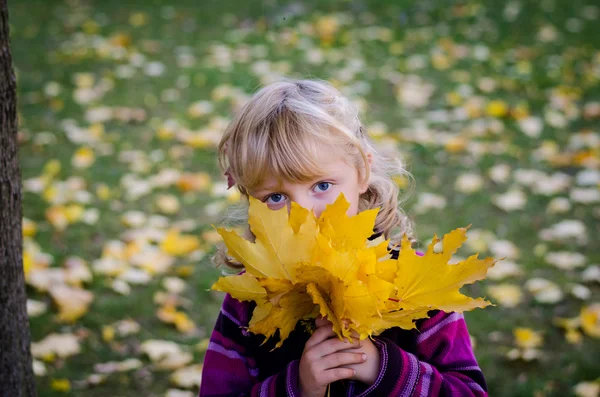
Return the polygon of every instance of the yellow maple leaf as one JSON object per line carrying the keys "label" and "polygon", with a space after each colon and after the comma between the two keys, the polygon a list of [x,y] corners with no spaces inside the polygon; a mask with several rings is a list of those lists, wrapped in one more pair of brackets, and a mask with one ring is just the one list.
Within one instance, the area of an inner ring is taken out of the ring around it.
{"label": "yellow maple leaf", "polygon": [[50,386],[52,390],[59,392],[69,392],[71,389],[71,385],[69,380],[67,379],[52,379],[51,382]]}
{"label": "yellow maple leaf", "polygon": [[302,290],[294,291],[295,287],[288,279],[266,278],[257,278],[247,272],[242,274],[220,278],[211,289],[227,292],[233,297],[241,301],[255,301],[257,305],[253,313],[253,317],[249,324],[249,328],[251,332],[263,334],[269,338],[279,329],[282,343],[285,338],[295,327],[296,322],[307,315],[306,309],[313,310],[313,304],[305,305],[312,302],[308,296],[302,297],[297,294]]}
{"label": "yellow maple leaf", "polygon": [[285,207],[276,211],[270,210],[265,204],[250,196],[249,221],[251,230],[256,237],[255,243],[249,242],[233,232],[222,229],[216,229],[226,242],[229,252],[245,266],[247,272],[257,277],[272,277],[293,280],[296,264],[303,262],[308,263],[311,258],[313,247],[315,245],[316,221],[313,216],[306,216],[304,222],[299,225],[302,218],[302,212],[309,212],[293,202],[292,206],[293,216],[289,216]]}
{"label": "yellow maple leaf", "polygon": [[[435,236],[424,256],[419,256],[412,248],[410,243],[406,237],[403,239],[399,256],[397,275],[393,283],[399,288],[395,298],[402,304],[403,308],[432,307],[442,310],[460,312],[478,307],[483,308],[491,303],[481,298],[473,299],[462,294],[458,291],[462,286],[484,278],[489,268],[493,266],[495,262],[492,258],[479,259],[474,255],[456,264],[448,265],[449,260],[466,239],[466,228],[459,228],[445,235],[441,240]],[[442,240],[443,251],[435,254],[434,246]]]}
{"label": "yellow maple leaf", "polygon": [[543,342],[543,338],[541,332],[537,332],[529,328],[522,327],[518,327],[513,330],[514,337],[517,346],[523,349],[534,348],[540,347]]}
{"label": "yellow maple leaf", "polygon": [[199,248],[200,246],[200,242],[198,238],[194,236],[190,235],[184,235],[180,234],[179,230],[173,228],[168,231],[160,245],[160,247],[165,253],[176,256],[181,256],[186,255]]}
{"label": "yellow maple leaf", "polygon": [[90,306],[95,296],[89,291],[79,288],[74,288],[64,285],[53,285],[49,290],[49,292],[59,309],[59,313],[58,318],[60,322],[72,323],[88,312]]}
{"label": "yellow maple leaf", "polygon": [[35,222],[29,219],[24,217],[22,223],[22,229],[23,237],[34,237],[37,231],[37,226]]}
{"label": "yellow maple leaf", "polygon": [[302,266],[298,272],[298,281],[302,283],[306,283],[306,292],[311,296],[313,303],[318,306],[320,315],[327,318],[332,322],[334,331],[340,336],[349,337],[350,332],[347,326],[343,321],[344,316],[345,318],[346,303],[345,299],[347,288],[344,284],[343,280],[333,275],[324,268],[317,266]]}
{"label": "yellow maple leaf", "polygon": [[156,314],[158,318],[162,321],[166,323],[174,324],[178,331],[183,333],[187,333],[193,331],[196,327],[195,323],[183,312],[177,310],[175,306],[171,304],[167,304],[157,310]]}
{"label": "yellow maple leaf", "polygon": [[354,326],[353,330],[357,332],[361,340],[372,335],[377,335],[387,329],[394,327],[399,327],[405,329],[412,329],[416,327],[414,322],[415,320],[428,317],[428,312],[432,309],[426,308],[421,308],[397,310],[396,311],[391,305],[389,310],[382,311],[381,316],[373,316],[365,320],[362,324]]}
{"label": "yellow maple leaf", "polygon": [[[399,259],[392,259],[388,250],[389,241],[381,237],[370,242],[378,209],[364,211],[352,217],[346,215],[349,204],[342,194],[333,204],[329,205],[317,220],[312,212],[292,202],[289,215],[286,208],[274,211],[260,201],[250,197],[249,220],[250,227],[256,238],[254,242],[246,240],[232,231],[217,229],[231,254],[245,266],[246,273],[220,278],[211,288],[230,293],[235,299],[257,302],[248,328],[251,332],[264,335],[267,339],[279,333],[278,348],[284,342],[299,320],[315,318],[319,314],[332,322],[335,333],[341,338],[348,338],[356,331],[361,339],[378,334],[391,327],[414,328],[416,319],[426,318],[428,312],[435,309],[461,312],[491,304],[481,298],[473,299],[458,292],[462,286],[484,278],[488,269],[496,262],[490,258],[480,260],[475,255],[453,266],[447,263],[466,238],[466,229],[458,229],[444,236],[441,240],[434,238],[425,255],[419,256],[411,247],[408,238],[403,238]],[[434,253],[434,245],[442,240],[443,251]]]}
{"label": "yellow maple leaf", "polygon": [[264,309],[269,309],[269,313],[262,318],[252,319],[249,324],[249,331],[257,334],[261,334],[265,335],[267,339],[273,336],[278,328],[279,330],[279,341],[275,347],[280,347],[284,341],[295,327],[297,322],[301,319],[314,318],[318,312],[310,296],[305,292],[305,288],[298,286],[280,297],[276,304],[269,303],[263,306]]}
{"label": "yellow maple leaf", "polygon": [[[307,292],[311,297],[314,304],[318,306],[320,315],[324,318],[328,318],[332,322],[333,330],[339,335],[349,336],[348,330],[340,319],[343,318],[344,310],[345,309],[344,294],[338,291],[343,288],[341,284],[333,282],[328,291],[322,291],[315,283],[309,283],[306,288]],[[332,299],[330,304],[327,300],[329,294]]]}
{"label": "yellow maple leaf", "polygon": [[24,249],[23,254],[23,268],[25,277],[27,278],[34,264],[34,260],[32,254]]}
{"label": "yellow maple leaf", "polygon": [[244,273],[236,276],[221,277],[213,286],[213,289],[228,292],[233,297],[241,301],[253,300],[256,301],[266,299],[267,291],[261,285],[257,279],[248,273]]}
{"label": "yellow maple leaf", "polygon": [[373,227],[379,208],[372,209],[363,211],[352,217],[348,217],[346,213],[350,204],[347,202],[342,193],[333,204],[326,207],[319,217],[318,224],[322,235],[329,239],[334,247],[339,248],[360,248],[364,247],[366,241],[373,233]]}
{"label": "yellow maple leaf", "polygon": [[582,307],[580,315],[581,323],[584,332],[589,335],[596,338],[600,338],[600,303],[594,303],[590,305]]}

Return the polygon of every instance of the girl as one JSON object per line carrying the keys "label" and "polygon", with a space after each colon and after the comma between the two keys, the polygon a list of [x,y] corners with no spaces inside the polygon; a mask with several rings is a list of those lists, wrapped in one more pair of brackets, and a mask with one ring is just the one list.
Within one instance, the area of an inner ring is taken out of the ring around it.
{"label": "girl", "polygon": [[[325,319],[317,319],[312,333],[300,322],[281,347],[273,350],[276,341],[272,339],[263,344],[264,337],[246,331],[254,306],[252,302],[239,302],[227,294],[205,355],[200,396],[270,396],[323,397],[328,386],[331,396],[487,396],[485,381],[474,356],[463,316],[457,313],[431,312],[430,318],[417,322],[417,330],[389,329],[373,339],[341,341],[333,333],[331,323]],[[354,107],[332,86],[322,81],[299,80],[273,83],[260,90],[238,113],[225,132],[219,145],[219,162],[232,185],[236,185],[243,197],[254,196],[274,210],[287,206],[289,211],[291,201],[312,209],[317,216],[342,193],[350,203],[349,217],[369,208],[380,207],[372,239],[382,235],[395,245],[405,233],[411,235],[410,223],[398,206],[399,189],[391,177],[398,175],[408,175],[395,153],[378,150],[363,128]],[[227,256],[224,247],[220,246],[214,261],[241,269],[240,265]],[[251,231],[247,228],[247,238],[253,239]],[[392,250],[392,257],[397,258],[398,250]]]}

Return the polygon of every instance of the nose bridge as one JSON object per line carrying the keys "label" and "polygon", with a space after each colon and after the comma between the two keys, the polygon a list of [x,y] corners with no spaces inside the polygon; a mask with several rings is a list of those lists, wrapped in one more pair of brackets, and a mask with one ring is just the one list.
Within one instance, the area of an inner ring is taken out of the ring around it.
{"label": "nose bridge", "polygon": [[294,193],[293,197],[289,198],[304,208],[309,210],[313,208],[315,204],[310,196],[306,194],[296,193]]}
{"label": "nose bridge", "polygon": [[296,203],[306,209],[311,210],[315,217],[319,218],[321,214],[324,209],[324,203],[317,202],[313,200],[312,201],[310,197],[300,201],[300,202],[296,201]]}

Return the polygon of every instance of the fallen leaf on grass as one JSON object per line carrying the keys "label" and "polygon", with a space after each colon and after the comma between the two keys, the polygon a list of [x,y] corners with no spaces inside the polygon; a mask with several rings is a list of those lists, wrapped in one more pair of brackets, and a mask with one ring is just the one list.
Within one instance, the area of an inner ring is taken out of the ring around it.
{"label": "fallen leaf on grass", "polygon": [[42,340],[38,342],[33,342],[31,346],[32,357],[43,359],[47,361],[51,361],[56,357],[65,358],[80,353],[81,350],[79,340],[74,334],[63,334],[51,333]]}
{"label": "fallen leaf on grass", "polygon": [[147,355],[156,367],[160,369],[171,370],[181,367],[189,363],[193,360],[192,354],[183,350],[179,345],[171,341],[159,340],[148,340],[141,344],[140,350]]}
{"label": "fallen leaf on grass", "polygon": [[78,288],[74,288],[64,285],[58,285],[50,287],[49,292],[59,309],[58,317],[60,322],[74,322],[87,312],[95,296],[89,291]]}
{"label": "fallen leaf on grass", "polygon": [[200,364],[190,366],[181,368],[176,371],[171,375],[170,379],[171,383],[172,383],[179,387],[186,388],[199,387],[201,383],[202,375],[202,365]]}

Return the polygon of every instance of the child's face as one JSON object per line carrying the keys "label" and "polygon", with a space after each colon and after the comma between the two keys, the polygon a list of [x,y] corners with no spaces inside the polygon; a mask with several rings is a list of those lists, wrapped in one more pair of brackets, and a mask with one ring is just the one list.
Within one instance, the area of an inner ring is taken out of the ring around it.
{"label": "child's face", "polygon": [[332,204],[342,192],[351,205],[347,212],[347,216],[355,216],[358,211],[359,196],[366,191],[368,186],[366,182],[360,184],[358,170],[354,167],[349,165],[341,159],[327,159],[325,155],[320,165],[326,172],[324,176],[305,183],[298,183],[286,181],[282,181],[280,186],[278,179],[269,175],[262,184],[249,193],[254,197],[268,204],[270,209],[277,210],[285,206],[290,210],[292,200],[306,209],[313,209],[314,215],[318,217],[328,204]]}

